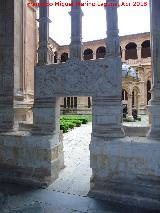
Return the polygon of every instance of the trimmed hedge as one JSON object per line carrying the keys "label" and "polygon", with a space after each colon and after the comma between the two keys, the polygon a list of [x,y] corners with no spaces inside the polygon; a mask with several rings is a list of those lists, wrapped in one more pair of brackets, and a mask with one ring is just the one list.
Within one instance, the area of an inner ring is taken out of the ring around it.
{"label": "trimmed hedge", "polygon": [[88,120],[89,122],[91,118],[86,116],[87,117],[77,116],[63,116],[65,115],[61,116],[60,121],[60,129],[63,130],[64,133],[68,132],[69,129],[73,129],[74,127],[78,127],[82,125],[80,124],[84,124],[88,123]]}

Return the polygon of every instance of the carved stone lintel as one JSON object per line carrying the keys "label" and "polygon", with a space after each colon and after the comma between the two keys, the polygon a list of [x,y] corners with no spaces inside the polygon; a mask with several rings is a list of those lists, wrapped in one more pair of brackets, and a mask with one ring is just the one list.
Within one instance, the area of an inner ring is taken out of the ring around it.
{"label": "carved stone lintel", "polygon": [[69,60],[63,64],[56,64],[45,66],[37,66],[35,73],[36,73],[35,80],[35,95],[37,98],[43,97],[47,97],[74,96],[117,96],[121,97],[121,83],[117,80],[121,78],[121,63],[120,58],[112,59],[113,58],[105,59],[101,59],[93,61],[81,61],[75,58]]}

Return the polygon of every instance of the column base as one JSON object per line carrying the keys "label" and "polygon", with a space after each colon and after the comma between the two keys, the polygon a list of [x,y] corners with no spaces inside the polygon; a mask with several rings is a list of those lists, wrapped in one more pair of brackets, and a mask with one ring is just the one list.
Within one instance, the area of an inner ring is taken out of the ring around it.
{"label": "column base", "polygon": [[126,205],[132,205],[145,208],[152,209],[160,210],[160,184],[159,186],[160,174],[159,160],[160,152],[160,145],[159,141],[155,140],[148,140],[147,138],[129,137],[113,139],[101,138],[92,138],[90,146],[92,175],[89,195],[102,199],[110,200],[111,201],[125,204]]}
{"label": "column base", "polygon": [[0,134],[0,181],[10,182],[22,184],[27,185],[34,187],[45,187],[52,183],[58,176],[60,171],[64,166],[63,145],[62,140],[60,140],[58,134],[45,136],[41,135],[37,136],[33,136],[26,132],[14,132],[10,133],[6,133]]}

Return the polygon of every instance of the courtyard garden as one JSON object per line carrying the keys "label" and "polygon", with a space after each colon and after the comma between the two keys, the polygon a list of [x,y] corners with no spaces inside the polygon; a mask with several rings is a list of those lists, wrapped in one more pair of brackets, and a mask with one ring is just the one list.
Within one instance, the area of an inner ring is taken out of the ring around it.
{"label": "courtyard garden", "polygon": [[92,121],[92,115],[61,115],[60,120],[60,129],[64,131],[62,132],[65,133],[69,131],[69,130],[75,128],[73,127],[78,127],[82,125],[83,124],[85,124]]}

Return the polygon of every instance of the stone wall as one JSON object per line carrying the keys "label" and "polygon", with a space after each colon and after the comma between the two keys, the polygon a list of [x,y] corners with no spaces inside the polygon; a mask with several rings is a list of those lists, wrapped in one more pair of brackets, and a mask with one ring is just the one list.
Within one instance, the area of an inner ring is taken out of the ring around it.
{"label": "stone wall", "polygon": [[58,176],[59,172],[64,166],[63,146],[62,139],[62,135],[55,135],[41,136],[43,135],[36,136],[32,136],[26,132],[19,132],[11,134],[1,134],[0,137],[0,181],[8,181],[20,183],[27,185],[30,185],[35,187],[39,187],[46,186],[53,182]]}
{"label": "stone wall", "polygon": [[131,205],[139,205],[148,208],[152,207],[160,209],[160,188],[159,184],[160,170],[159,163],[160,149],[160,145],[159,141],[153,140],[149,140],[143,137],[126,137],[122,139],[108,139],[92,137],[92,142],[90,146],[91,156],[91,162],[92,174],[91,183],[91,190],[90,194],[95,195],[103,199],[107,199],[118,202],[122,202]]}

